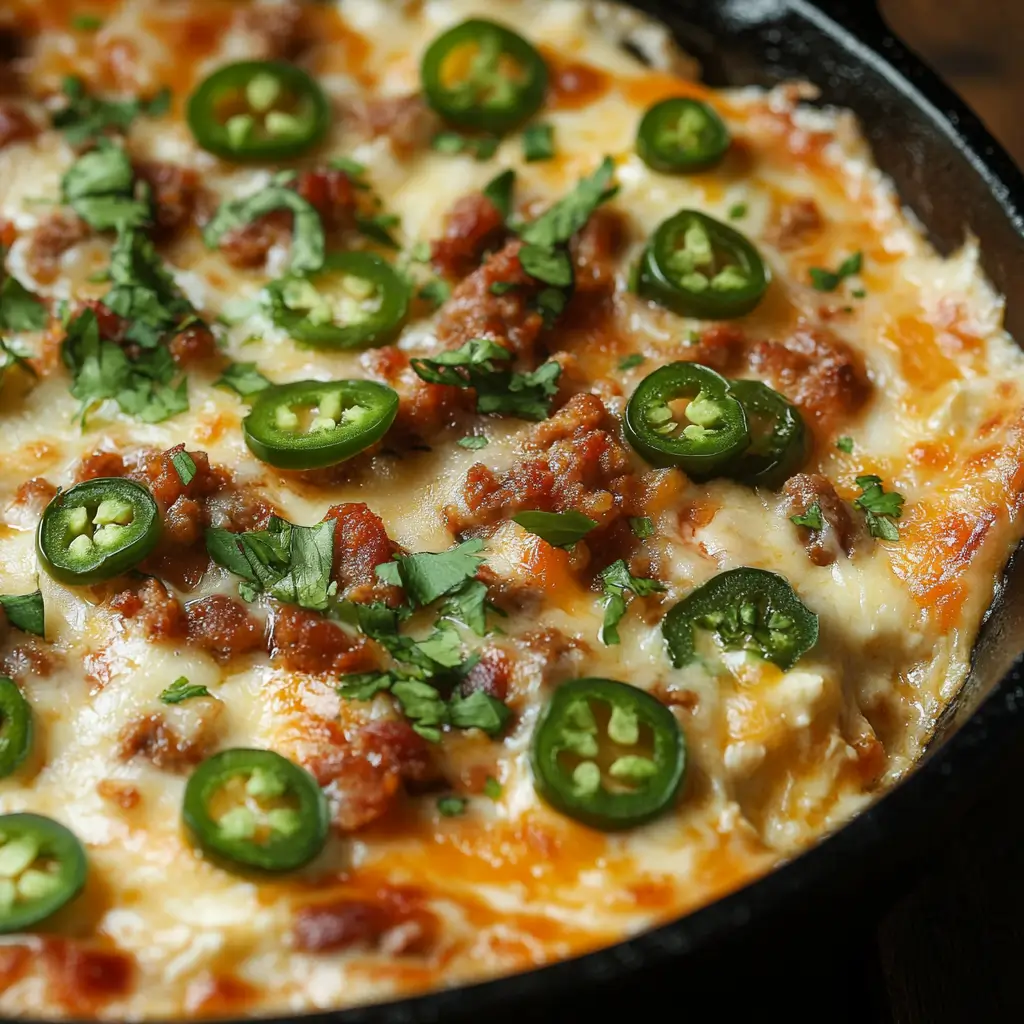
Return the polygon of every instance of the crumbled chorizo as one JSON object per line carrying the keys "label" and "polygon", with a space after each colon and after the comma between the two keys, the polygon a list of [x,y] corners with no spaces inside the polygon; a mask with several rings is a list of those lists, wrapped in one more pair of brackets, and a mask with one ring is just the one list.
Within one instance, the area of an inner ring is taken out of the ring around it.
{"label": "crumbled chorizo", "polygon": [[159,769],[177,772],[197,764],[211,754],[219,743],[219,724],[223,711],[223,702],[208,696],[194,698],[131,721],[122,729],[119,739],[119,756],[124,762],[141,755]]}
{"label": "crumbled chorizo", "polygon": [[172,337],[168,345],[168,349],[176,364],[184,368],[208,362],[219,357],[220,353],[213,332],[204,324],[192,324]]}
{"label": "crumbled chorizo", "polygon": [[438,922],[434,914],[424,907],[420,898],[394,888],[390,888],[375,895],[374,899],[348,898],[302,907],[296,912],[293,933],[296,948],[306,952],[328,952],[360,946],[391,956],[426,953],[435,940],[438,932]]}
{"label": "crumbled chorizo", "polygon": [[129,589],[114,595],[110,600],[110,606],[127,619],[139,618],[146,636],[155,640],[181,638],[188,632],[188,622],[181,604],[160,579],[148,578],[136,589]]}
{"label": "crumbled chorizo", "polygon": [[266,214],[227,232],[220,241],[218,247],[228,262],[234,267],[243,269],[261,267],[265,262],[268,254],[272,248],[285,242],[291,231],[292,215],[286,211],[278,210]]}
{"label": "crumbled chorizo", "polygon": [[603,206],[594,212],[586,224],[574,238],[571,246],[575,270],[575,290],[577,294],[589,295],[595,292],[610,292],[614,290],[616,269],[626,238],[626,226],[622,214],[612,209]]}
{"label": "crumbled chorizo", "polygon": [[177,164],[152,161],[136,161],[133,165],[136,178],[146,183],[150,189],[154,213],[153,224],[150,230],[156,240],[164,242],[171,240],[191,225],[202,190],[199,175],[195,170]]}
{"label": "crumbled chorizo", "polygon": [[393,96],[361,97],[348,102],[346,111],[348,123],[354,126],[359,133],[369,138],[386,137],[395,155],[402,160],[426,148],[442,126],[440,118],[427,104],[421,93]]}
{"label": "crumbled chorizo", "polygon": [[461,278],[472,272],[479,264],[486,251],[500,242],[505,230],[504,220],[501,213],[490,199],[482,193],[475,192],[460,198],[446,215],[442,237],[434,240],[431,247],[431,260],[438,271],[448,277]]}
{"label": "crumbled chorizo", "polygon": [[610,432],[595,425],[604,415],[604,408],[595,395],[575,395],[556,416],[536,428],[537,445],[547,450],[544,455],[525,459],[515,464],[499,479],[482,463],[471,467],[463,487],[460,504],[444,510],[451,530],[458,534],[470,528],[491,524],[525,508],[549,511],[579,510],[602,526],[609,526],[623,514],[623,506],[617,496],[622,486],[621,479],[630,475],[630,460],[626,451]]}
{"label": "crumbled chorizo", "polygon": [[272,4],[246,4],[239,8],[236,17],[237,27],[247,35],[247,59],[270,59],[293,60],[310,44],[311,40],[302,5],[298,0],[282,0]]}
{"label": "crumbled chorizo", "polygon": [[131,811],[138,807],[142,798],[138,788],[128,783],[109,778],[100,780],[96,785],[97,792],[102,798],[114,804],[124,811]]}
{"label": "crumbled chorizo", "polygon": [[78,941],[46,935],[42,940],[42,958],[54,997],[75,1015],[93,1016],[98,1008],[109,1001],[126,995],[131,991],[135,970],[135,961],[132,956],[120,950],[91,948]]}
{"label": "crumbled chorizo", "polygon": [[823,475],[802,473],[791,477],[783,487],[785,514],[803,516],[815,503],[820,510],[824,528],[817,530],[799,527],[811,561],[816,565],[823,566],[832,564],[840,552],[852,555],[858,536],[858,531],[847,505],[838,495],[831,481]]}
{"label": "crumbled chorizo", "polygon": [[161,512],[165,512],[182,497],[201,498],[214,494],[228,482],[227,474],[222,470],[211,467],[207,453],[200,451],[188,451],[196,472],[188,484],[184,483],[173,461],[176,455],[186,450],[183,443],[162,452],[144,450],[136,454],[128,470],[128,477],[147,486],[160,506]]}
{"label": "crumbled chorizo", "polygon": [[[437,325],[437,337],[445,346],[454,348],[474,338],[490,338],[528,361],[532,361],[534,347],[544,327],[543,317],[533,306],[536,295],[547,286],[531,277],[522,268],[518,255],[523,243],[515,239],[487,259],[485,263],[461,282],[441,311]],[[495,283],[513,286],[498,296],[490,290]]]}
{"label": "crumbled chorizo", "polygon": [[730,324],[715,324],[700,333],[694,345],[687,346],[681,354],[683,358],[687,358],[707,366],[721,373],[728,373],[737,369],[746,357],[751,343],[742,329]]}
{"label": "crumbled chorizo", "polygon": [[429,785],[441,778],[430,745],[403,719],[384,719],[371,722],[360,729],[350,743],[332,747],[310,759],[306,765],[328,795],[332,806],[332,820],[338,829],[345,832],[356,830],[384,816],[394,804],[403,784],[420,787]]}
{"label": "crumbled chorizo", "polygon": [[504,701],[508,694],[511,666],[508,654],[500,648],[492,646],[484,649],[477,663],[471,668],[462,682],[461,689],[463,696],[469,696],[472,692],[480,691],[500,701]]}
{"label": "crumbled chorizo", "polygon": [[818,424],[824,426],[835,419],[856,412],[866,400],[870,391],[870,385],[858,357],[847,344],[826,329],[803,326],[783,342],[763,341],[754,346],[749,363],[754,371],[767,377],[774,387],[783,392]]}
{"label": "crumbled chorizo", "polygon": [[125,472],[124,460],[120,454],[116,452],[100,450],[83,457],[75,470],[74,479],[77,483],[99,478],[114,477],[122,477]]}
{"label": "crumbled chorizo", "polygon": [[51,215],[34,228],[31,233],[26,254],[26,266],[35,279],[44,283],[50,283],[60,272],[60,261],[65,253],[89,236],[90,230],[85,222],[72,213],[61,211]]}
{"label": "crumbled chorizo", "polygon": [[411,368],[408,355],[395,346],[386,346],[366,353],[364,363],[368,373],[390,385],[399,395],[399,409],[387,439],[388,446],[404,442],[429,439],[442,429],[454,425],[460,412],[473,406],[472,392],[447,385],[430,383],[419,378]]}
{"label": "crumbled chorizo", "polygon": [[347,174],[339,169],[329,168],[302,172],[298,175],[293,186],[300,196],[312,205],[319,214],[326,231],[338,231],[351,226],[358,199],[357,189]]}
{"label": "crumbled chorizo", "polygon": [[350,600],[363,602],[381,600],[391,604],[401,603],[400,588],[384,586],[376,577],[375,570],[378,565],[389,562],[399,547],[388,535],[381,518],[363,503],[345,503],[329,508],[323,519],[335,519],[334,548],[332,577],[338,584],[340,593]]}
{"label": "crumbled chorizo", "polygon": [[33,477],[20,485],[9,507],[15,507],[28,513],[36,515],[40,514],[57,493],[58,488],[43,477]]}
{"label": "crumbled chorizo", "polygon": [[262,629],[240,601],[225,595],[214,594],[186,605],[187,629],[190,642],[208,651],[219,660],[226,660],[262,647],[264,642]]}
{"label": "crumbled chorizo", "polygon": [[0,101],[0,150],[14,142],[23,141],[33,138],[39,133],[40,129],[23,108],[16,103],[7,101]]}
{"label": "crumbled chorizo", "polygon": [[775,209],[766,236],[769,242],[785,252],[812,244],[821,233],[825,225],[824,219],[816,202],[811,197],[801,197],[786,201]]}
{"label": "crumbled chorizo", "polygon": [[275,611],[270,642],[272,656],[279,659],[288,670],[309,674],[340,673],[357,671],[372,664],[365,639],[361,636],[353,636],[319,614],[291,605],[282,605]]}

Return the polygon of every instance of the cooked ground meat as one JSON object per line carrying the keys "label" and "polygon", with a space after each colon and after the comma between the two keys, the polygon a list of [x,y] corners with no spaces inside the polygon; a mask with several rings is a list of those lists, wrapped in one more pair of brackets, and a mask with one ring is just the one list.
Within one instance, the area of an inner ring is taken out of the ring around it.
{"label": "cooked ground meat", "polygon": [[60,211],[49,216],[33,229],[26,254],[26,264],[29,271],[36,280],[45,283],[51,282],[60,271],[60,260],[66,252],[89,236],[90,230],[85,222],[70,212]]}
{"label": "cooked ground meat", "polygon": [[53,498],[57,494],[58,488],[43,477],[33,477],[20,485],[11,504],[32,513],[39,514]]}
{"label": "cooked ground meat", "polygon": [[353,125],[358,132],[369,138],[386,137],[395,155],[403,160],[426,148],[442,126],[441,120],[435,112],[429,108],[420,93],[401,96],[372,96],[355,98],[347,102],[345,113],[347,123]]}
{"label": "cooked ground meat", "polygon": [[593,213],[587,223],[574,238],[571,246],[574,264],[576,294],[591,297],[596,292],[608,293],[614,290],[616,266],[627,238],[627,229],[623,215],[618,211],[602,206]]}
{"label": "cooked ground meat", "polygon": [[121,732],[118,755],[124,762],[141,755],[159,769],[171,771],[181,771],[199,763],[212,753],[219,743],[219,722],[223,713],[224,704],[214,697],[195,697],[176,705],[172,705],[129,722]]}
{"label": "cooked ground meat", "polygon": [[82,458],[75,471],[74,478],[76,483],[98,478],[123,476],[125,472],[124,460],[119,453],[108,451],[97,451]]}
{"label": "cooked ground meat", "polygon": [[433,241],[431,248],[431,258],[434,265],[441,274],[451,278],[462,278],[477,268],[486,251],[500,243],[505,232],[505,225],[501,213],[490,199],[482,193],[475,192],[460,198],[446,215],[442,237]]}
{"label": "cooked ground meat", "polygon": [[481,691],[502,702],[507,698],[511,671],[511,663],[507,652],[497,646],[489,646],[482,651],[480,659],[468,672],[461,684],[461,692],[465,697],[476,691]]}
{"label": "cooked ground meat", "polygon": [[332,519],[336,521],[334,537],[334,558],[332,568],[332,579],[338,583],[339,593],[350,600],[362,602],[381,601],[394,605],[401,603],[402,595],[400,588],[385,586],[376,578],[375,570],[378,565],[388,562],[400,548],[388,535],[382,520],[363,503],[344,503],[330,508],[324,516],[325,520]]}
{"label": "cooked ground meat", "polygon": [[687,345],[680,353],[680,357],[700,363],[724,374],[729,374],[737,370],[745,360],[751,343],[742,329],[731,324],[716,324],[700,332],[695,345]]}
{"label": "cooked ground meat", "polygon": [[626,451],[604,425],[607,414],[599,398],[589,394],[575,395],[554,417],[535,427],[534,444],[545,451],[544,455],[526,458],[516,463],[499,478],[484,464],[475,464],[468,472],[459,505],[447,507],[445,513],[451,530],[458,535],[471,528],[492,524],[526,508],[553,511],[578,510],[606,528],[623,515],[623,504],[618,494],[623,488],[622,478],[631,474],[630,460]]}
{"label": "cooked ground meat", "polygon": [[18,103],[11,101],[0,101],[0,149],[5,147],[15,142],[28,140],[34,138],[41,130],[23,108]]}
{"label": "cooked ground meat", "polygon": [[303,4],[297,0],[283,0],[272,4],[246,4],[238,9],[235,19],[236,26],[247,35],[246,59],[254,60],[263,59],[294,60],[312,41],[304,15]]}
{"label": "cooked ground meat", "polygon": [[110,600],[110,607],[128,619],[140,618],[147,638],[158,640],[184,637],[188,630],[188,620],[180,603],[160,580],[148,577],[139,587],[126,590],[114,595]]}
{"label": "cooked ground meat", "polygon": [[168,344],[168,349],[176,364],[185,369],[221,358],[214,333],[204,324],[192,324],[171,338]]}
{"label": "cooked ground meat", "polygon": [[811,244],[818,238],[825,226],[825,221],[815,200],[809,197],[800,197],[785,202],[775,208],[766,236],[769,242],[784,251],[794,250]]}
{"label": "cooked ground meat", "polygon": [[130,994],[133,986],[136,963],[131,954],[112,948],[100,948],[89,946],[82,940],[46,936],[40,938],[41,950],[34,950],[34,955],[42,959],[50,985],[49,992],[75,1017],[92,1017],[103,1004]]}
{"label": "cooked ground meat", "polygon": [[859,358],[847,344],[826,329],[803,326],[783,342],[763,341],[754,346],[750,359],[750,367],[757,373],[766,377],[772,385],[785,394],[822,428],[839,418],[851,415],[861,407],[870,393],[870,385]]}
{"label": "cooked ground meat", "polygon": [[783,490],[786,500],[784,508],[786,516],[803,515],[816,503],[819,507],[824,525],[820,531],[798,526],[811,560],[816,565],[823,566],[830,565],[842,552],[848,556],[852,554],[860,532],[851,515],[849,507],[838,495],[831,481],[822,474],[796,474],[785,483]]}
{"label": "cooked ground meat", "polygon": [[[543,317],[533,307],[534,298],[547,286],[532,278],[523,270],[518,257],[522,243],[515,239],[487,259],[485,263],[461,282],[441,311],[436,328],[438,338],[446,347],[455,348],[474,338],[491,338],[531,364],[534,359],[534,348],[544,326]],[[491,286],[498,282],[515,287],[497,296],[491,290]]]}
{"label": "cooked ground meat", "polygon": [[374,658],[364,637],[351,635],[320,614],[291,605],[282,605],[275,610],[270,641],[271,654],[289,670],[309,674],[341,674],[373,667]]}
{"label": "cooked ground meat", "polygon": [[219,660],[225,660],[264,647],[263,631],[258,622],[251,616],[243,603],[225,595],[216,594],[185,605],[189,641],[207,651]]}
{"label": "cooked ground meat", "polygon": [[150,231],[155,240],[165,242],[174,238],[189,227],[193,221],[197,204],[203,191],[198,172],[177,164],[152,161],[135,161],[133,167],[137,179],[147,183],[151,191],[154,214],[154,222]]}

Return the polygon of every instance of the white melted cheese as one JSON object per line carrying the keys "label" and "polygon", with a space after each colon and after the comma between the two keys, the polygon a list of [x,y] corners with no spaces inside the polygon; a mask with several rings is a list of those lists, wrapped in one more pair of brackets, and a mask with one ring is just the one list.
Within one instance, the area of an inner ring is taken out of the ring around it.
{"label": "white melted cheese", "polygon": [[[52,671],[19,677],[37,715],[37,744],[27,768],[0,783],[0,810],[49,814],[71,827],[88,849],[91,879],[85,893],[53,926],[64,935],[109,938],[137,964],[133,991],[88,1011],[114,1019],[207,1012],[211,979],[227,974],[254,987],[246,1011],[269,1012],[343,1006],[540,964],[633,933],[738,887],[844,822],[913,765],[942,707],[964,679],[974,635],[1018,530],[1005,513],[1015,502],[1022,355],[1001,328],[1002,305],[979,273],[975,242],[947,261],[934,254],[902,212],[847,115],[795,111],[791,92],[725,94],[721,110],[747,155],[744,174],[667,176],[650,171],[632,152],[637,122],[647,105],[672,91],[663,73],[646,70],[598,27],[622,17],[611,5],[574,0],[434,0],[405,6],[381,0],[339,0],[337,18],[364,41],[379,93],[401,95],[418,89],[418,57],[437,33],[469,16],[497,17],[563,60],[584,62],[608,74],[610,87],[587,105],[543,115],[554,128],[557,159],[527,164],[514,134],[487,163],[427,150],[400,161],[384,139],[360,143],[342,122],[334,126],[324,157],[346,155],[364,163],[388,211],[400,215],[403,246],[438,237],[451,205],[508,166],[517,169],[519,194],[546,204],[562,195],[605,154],[613,155],[632,244],[619,269],[619,310],[643,367],[617,375],[624,394],[703,325],[639,303],[625,292],[630,263],[657,224],[683,206],[726,220],[737,203],[748,209],[738,227],[757,243],[775,275],[768,300],[742,324],[754,336],[780,338],[823,305],[847,302],[807,287],[809,266],[836,267],[852,250],[865,250],[864,300],[830,315],[828,327],[863,356],[874,389],[865,409],[839,431],[856,439],[852,456],[823,445],[816,465],[852,497],[857,474],[877,472],[907,497],[907,527],[901,546],[876,543],[827,567],[812,565],[776,495],[723,481],[687,485],[672,505],[651,511],[667,606],[724,569],[753,565],[783,574],[820,618],[820,643],[787,673],[730,654],[717,669],[669,667],[658,622],[632,611],[622,620],[620,646],[606,649],[597,639],[603,613],[600,595],[577,587],[501,623],[508,637],[546,627],[577,644],[553,670],[538,654],[518,661],[512,681],[518,716],[508,737],[494,745],[463,738],[446,754],[456,779],[462,765],[486,761],[504,788],[498,801],[475,797],[463,818],[438,819],[430,796],[402,809],[408,827],[333,837],[322,856],[290,882],[260,884],[231,875],[192,852],[179,825],[184,777],[117,754],[126,723],[167,709],[156,698],[179,675],[210,688],[203,710],[222,745],[298,750],[315,722],[344,713],[329,682],[288,673],[256,654],[227,669],[186,643],[146,643],[136,627],[41,575]],[[489,447],[469,452],[451,442],[374,463],[374,472],[337,485],[300,488],[250,456],[238,428],[246,407],[200,371],[190,374],[188,412],[153,426],[132,420],[108,402],[79,430],[65,372],[55,368],[22,395],[4,388],[0,507],[32,476],[66,487],[81,456],[99,450],[166,449],[183,441],[256,486],[294,523],[314,524],[338,501],[365,501],[382,516],[391,536],[410,550],[443,550],[453,542],[443,515],[475,461],[500,473],[521,458],[531,427],[511,419],[484,423]],[[577,675],[609,676],[672,696],[690,748],[689,781],[677,810],[628,834],[601,837],[546,809],[533,791],[528,760],[530,735],[552,682]],[[421,957],[378,952],[298,953],[289,939],[293,908],[304,887],[363,877],[422,888],[440,923],[437,945]],[[105,263],[109,240],[90,240],[70,250],[55,281],[34,281],[25,260],[29,233],[60,201],[60,177],[75,157],[57,133],[0,150],[0,215],[21,232],[6,264],[24,285],[54,299],[103,294],[87,277]],[[224,332],[229,358],[255,363],[276,382],[366,376],[360,354],[303,350],[257,310]],[[140,87],[157,86],[190,62],[196,78],[252,50],[240,31],[226,31],[200,55],[172,51],[153,35],[143,2],[110,6],[95,46],[125,37],[139,42]],[[181,119],[140,120],[130,131],[133,152],[194,167],[222,200],[260,190],[267,170],[226,166],[196,148]],[[174,250],[171,269],[189,300],[210,320],[255,297],[270,274],[235,271],[193,237]],[[1004,510],[948,587],[963,586],[952,612],[928,531],[952,510],[970,522],[985,506]],[[24,593],[35,586],[34,519],[10,507],[0,539],[0,593]],[[808,251],[782,252],[769,242],[773,213],[786,197],[813,197],[828,221],[823,240]],[[43,29],[30,79],[51,83],[60,58],[90,76],[96,63],[87,47],[54,26]],[[531,585],[525,531],[507,522],[487,541],[490,566],[504,579]],[[0,1012],[68,1013],[35,966],[0,993]],[[410,322],[397,344],[413,356],[437,351],[432,319]],[[361,91],[357,70],[333,65],[321,82],[335,99]],[[971,454],[992,447],[1002,450],[999,473],[975,482],[963,465]],[[626,17],[624,23],[646,49],[669,58],[661,28]],[[187,22],[204,5],[173,0],[158,17]],[[137,791],[138,805],[126,810],[109,797],[113,785]],[[827,136],[821,156],[806,159],[800,145],[817,132]],[[217,573],[196,593],[233,592],[233,581]],[[45,338],[29,333],[10,339],[38,355]],[[857,769],[873,748],[882,760],[872,774]],[[389,698],[381,696],[364,713],[384,714]],[[697,502],[714,510],[710,518],[687,514]],[[947,461],[913,454],[944,447]],[[983,440],[982,424],[1003,417]]]}

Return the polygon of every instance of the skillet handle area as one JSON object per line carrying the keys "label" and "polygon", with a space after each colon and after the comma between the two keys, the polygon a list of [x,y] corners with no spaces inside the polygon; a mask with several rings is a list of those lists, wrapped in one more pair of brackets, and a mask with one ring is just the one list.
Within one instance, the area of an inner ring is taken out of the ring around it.
{"label": "skillet handle area", "polygon": [[793,6],[798,7],[814,6],[841,26],[850,29],[862,27],[877,29],[885,24],[880,11],[879,0],[816,0],[813,4],[806,4],[799,0]]}

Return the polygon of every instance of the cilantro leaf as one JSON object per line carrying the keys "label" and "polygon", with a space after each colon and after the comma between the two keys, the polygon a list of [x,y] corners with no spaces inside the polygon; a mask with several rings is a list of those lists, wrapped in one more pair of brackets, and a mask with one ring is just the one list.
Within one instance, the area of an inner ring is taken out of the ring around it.
{"label": "cilantro leaf", "polygon": [[870,535],[883,540],[894,542],[899,540],[899,531],[897,525],[891,521],[901,517],[905,498],[898,492],[885,492],[881,478],[875,475],[865,475],[856,478],[856,483],[862,490],[862,494],[854,499],[853,504],[864,511]]}
{"label": "cilantro leaf", "polygon": [[394,676],[387,672],[367,672],[356,674],[350,674],[343,677],[336,688],[338,695],[346,699],[364,701],[371,700],[376,694],[389,690],[395,680]]}
{"label": "cilantro leaf", "polygon": [[13,276],[6,276],[0,286],[0,329],[15,331],[30,331],[43,329],[46,325],[48,317],[46,307],[40,299],[28,290]]}
{"label": "cilantro leaf", "polygon": [[204,241],[209,248],[216,248],[227,233],[273,211],[285,209],[293,213],[293,234],[289,270],[295,274],[314,272],[322,267],[325,254],[325,235],[320,216],[315,207],[304,199],[295,191],[282,184],[272,184],[252,195],[223,203],[202,233]]}
{"label": "cilantro leaf", "polygon": [[478,450],[484,448],[489,444],[489,440],[486,436],[478,435],[471,435],[459,439],[456,443],[461,447],[470,450]]}
{"label": "cilantro leaf", "polygon": [[641,540],[651,537],[654,533],[654,526],[652,520],[648,517],[630,517],[629,524],[634,536]]}
{"label": "cilantro leaf", "polygon": [[37,591],[22,595],[0,595],[0,604],[11,624],[22,631],[41,637],[45,636],[45,621],[43,601],[41,591]]}
{"label": "cilantro leaf", "polygon": [[80,156],[64,175],[61,182],[63,200],[85,221],[97,231],[123,227],[137,227],[148,222],[150,215],[149,201],[135,198],[135,181],[133,168],[127,154],[122,148],[103,138],[98,147]]}
{"label": "cilantro leaf", "polygon": [[272,385],[270,381],[257,369],[257,364],[253,362],[247,363],[230,363],[219,378],[215,381],[214,385],[235,391],[240,397],[246,398],[257,393]]}
{"label": "cilantro leaf", "polygon": [[522,138],[524,158],[526,162],[535,162],[553,158],[555,154],[554,141],[554,130],[552,124],[538,123],[525,127]]}
{"label": "cilantro leaf", "polygon": [[537,510],[527,510],[512,517],[513,521],[529,532],[539,537],[555,547],[571,547],[597,526],[597,522],[575,510],[563,512],[549,512]]}
{"label": "cilantro leaf", "polygon": [[742,219],[747,215],[748,209],[747,204],[743,203],[737,203],[730,207],[728,214],[729,219],[734,220]]}
{"label": "cilantro leaf", "polygon": [[492,800],[497,801],[502,795],[502,787],[499,781],[492,776],[488,776],[484,784],[483,791],[486,796]]}
{"label": "cilantro leaf", "polygon": [[507,221],[512,211],[512,199],[516,177],[515,170],[507,169],[496,176],[483,188],[483,195],[490,200],[500,213],[503,219]]}
{"label": "cilantro leaf", "polygon": [[263,591],[283,602],[318,611],[324,611],[335,588],[330,579],[336,521],[329,519],[310,527],[297,526],[273,515],[265,529],[236,534],[221,528],[209,528],[206,532],[207,551],[216,562],[242,578],[247,585],[239,591],[248,601]]}
{"label": "cilantro leaf", "polygon": [[465,812],[468,802],[465,798],[453,796],[446,796],[438,798],[436,806],[441,816],[450,817],[460,816]]}
{"label": "cilantro leaf", "polygon": [[51,116],[53,125],[62,130],[69,144],[78,146],[110,131],[125,133],[139,114],[148,114],[155,117],[166,113],[169,106],[170,92],[164,89],[148,102],[133,98],[122,100],[106,100],[89,94],[82,79],[75,76],[67,76],[61,87],[67,102]]}
{"label": "cilantro leaf", "polygon": [[627,371],[641,365],[645,360],[645,356],[638,353],[634,353],[624,357],[619,363],[617,368],[621,371]]}
{"label": "cilantro leaf", "polygon": [[561,368],[557,362],[550,361],[531,373],[514,373],[508,368],[513,356],[508,350],[486,337],[468,341],[458,349],[440,353],[432,358],[414,358],[409,363],[420,378],[432,383],[446,384],[461,388],[475,388],[477,395],[477,411],[481,413],[503,413],[533,420],[542,420],[549,414],[551,398],[556,394]]}
{"label": "cilantro leaf", "polygon": [[631,574],[625,561],[620,559],[610,565],[600,573],[605,593],[604,619],[598,638],[606,645],[614,645],[621,642],[617,627],[627,610],[626,593],[630,592],[640,597],[649,596],[657,592],[663,592],[666,588],[659,580],[635,577]]}
{"label": "cilantro leaf", "polygon": [[188,486],[195,477],[197,470],[195,463],[190,454],[183,449],[177,451],[172,455],[171,460],[173,466],[183,486]]}
{"label": "cilantro leaf", "polygon": [[179,704],[186,700],[196,697],[209,696],[209,690],[205,685],[195,684],[190,684],[186,676],[180,676],[171,685],[163,690],[159,696],[160,701],[169,705]]}
{"label": "cilantro leaf", "polygon": [[852,437],[846,436],[842,436],[836,439],[835,445],[837,449],[845,453],[849,454],[853,452],[854,444]]}
{"label": "cilantro leaf", "polygon": [[400,220],[397,215],[386,213],[377,213],[371,216],[355,215],[355,227],[359,233],[383,246],[394,249],[400,248],[399,244],[392,234],[391,229],[399,226]]}
{"label": "cilantro leaf", "polygon": [[501,140],[494,136],[467,136],[451,130],[446,130],[437,133],[431,140],[431,148],[438,152],[455,155],[464,153],[480,161],[484,161],[491,158],[497,150]]}
{"label": "cilantro leaf", "polygon": [[449,704],[450,723],[459,729],[478,728],[490,736],[496,736],[502,732],[511,715],[511,710],[502,702],[480,690],[475,690],[465,698],[456,689],[451,698]]}
{"label": "cilantro leaf", "polygon": [[462,623],[479,636],[486,635],[487,586],[481,581],[474,578],[468,580],[460,587],[449,595],[441,609],[441,617]]}
{"label": "cilantro leaf", "polygon": [[77,31],[89,32],[90,31],[95,31],[102,27],[103,21],[100,17],[93,15],[83,15],[74,16],[71,20],[71,27]]}
{"label": "cilantro leaf", "polygon": [[383,582],[402,586],[410,603],[415,607],[424,607],[443,596],[451,594],[475,576],[485,559],[477,554],[483,547],[483,540],[473,539],[464,542],[447,551],[438,553],[425,552],[396,557],[395,561],[377,567],[376,574]]}
{"label": "cilantro leaf", "polygon": [[444,304],[451,295],[451,286],[440,278],[435,278],[422,285],[417,293],[417,297],[432,304],[436,308]]}
{"label": "cilantro leaf", "polygon": [[795,525],[815,530],[821,530],[824,526],[824,521],[819,503],[815,502],[807,508],[804,514],[798,514],[790,516],[791,520]]}
{"label": "cilantro leaf", "polygon": [[558,288],[570,287],[573,282],[573,268],[568,253],[563,249],[549,249],[531,244],[524,244],[518,254],[519,261],[524,271],[535,279]]}
{"label": "cilantro leaf", "polygon": [[403,680],[392,685],[391,692],[398,700],[404,714],[413,724],[413,730],[431,742],[440,742],[441,728],[448,720],[448,709],[446,703],[435,688],[426,683],[415,680]]}
{"label": "cilantro leaf", "polygon": [[612,183],[615,171],[614,162],[611,157],[606,157],[591,176],[581,179],[574,189],[521,231],[519,236],[527,243],[549,249],[568,242],[574,234],[582,228],[596,208],[616,193]]}
{"label": "cilantro leaf", "polygon": [[860,272],[863,264],[863,254],[859,251],[846,258],[835,271],[814,267],[809,272],[812,285],[817,291],[828,292],[835,291],[843,280]]}

